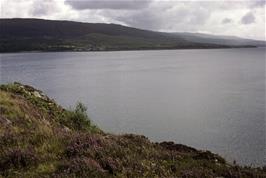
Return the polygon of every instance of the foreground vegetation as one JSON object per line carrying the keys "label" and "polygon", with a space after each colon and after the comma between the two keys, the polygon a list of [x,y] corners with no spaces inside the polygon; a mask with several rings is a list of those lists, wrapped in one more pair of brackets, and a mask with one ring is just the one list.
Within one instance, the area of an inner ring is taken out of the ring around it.
{"label": "foreground vegetation", "polygon": [[17,83],[0,86],[0,177],[17,177],[21,178],[40,177],[161,177],[182,177],[186,178],[219,177],[232,177],[236,178],[255,177],[266,177],[266,169],[242,167],[235,165],[230,165],[221,157],[208,151],[200,151],[184,145],[176,144],[172,142],[152,143],[145,136],[129,134],[121,135],[114,135],[105,133],[93,124],[88,117],[86,113],[86,109],[81,103],[77,104],[76,108],[67,110],[57,104],[40,91],[28,86]]}

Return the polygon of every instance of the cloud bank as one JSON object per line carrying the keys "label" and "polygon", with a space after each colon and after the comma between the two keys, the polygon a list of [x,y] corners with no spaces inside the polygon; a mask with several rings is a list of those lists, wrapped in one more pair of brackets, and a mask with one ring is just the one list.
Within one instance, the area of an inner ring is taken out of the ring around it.
{"label": "cloud bank", "polygon": [[188,1],[168,0],[11,0],[1,0],[1,18],[41,18],[57,20],[70,20],[86,22],[101,23],[116,23],[133,27],[157,31],[178,32],[202,32],[221,35],[232,35],[249,38],[265,40],[265,0],[236,1],[222,0],[206,1],[192,0]]}
{"label": "cloud bank", "polygon": [[96,0],[66,0],[65,3],[71,5],[74,9],[78,10],[91,9],[115,9],[119,10],[124,9],[128,10],[137,9],[141,9],[147,7],[148,5],[151,1],[149,0],[129,0],[125,1],[119,0]]}

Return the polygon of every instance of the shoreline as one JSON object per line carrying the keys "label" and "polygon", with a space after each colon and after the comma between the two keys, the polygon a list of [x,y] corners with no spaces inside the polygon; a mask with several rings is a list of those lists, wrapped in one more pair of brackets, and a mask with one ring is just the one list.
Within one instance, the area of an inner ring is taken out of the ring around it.
{"label": "shoreline", "polygon": [[87,52],[116,52],[139,51],[165,51],[170,50],[168,51],[177,50],[210,50],[227,49],[244,49],[249,48],[247,49],[262,48],[266,48],[266,46],[246,46],[242,47],[244,46],[240,47],[225,47],[207,48],[173,48],[175,49],[170,48],[154,49],[128,49],[122,50],[124,49],[118,50],[87,50],[82,51],[70,50],[64,50],[52,51],[54,50],[48,51],[43,50],[37,51],[39,50],[31,51],[23,51],[5,52],[0,52],[0,56],[2,54],[26,53],[62,53],[67,52],[65,53],[74,52],[78,53]]}

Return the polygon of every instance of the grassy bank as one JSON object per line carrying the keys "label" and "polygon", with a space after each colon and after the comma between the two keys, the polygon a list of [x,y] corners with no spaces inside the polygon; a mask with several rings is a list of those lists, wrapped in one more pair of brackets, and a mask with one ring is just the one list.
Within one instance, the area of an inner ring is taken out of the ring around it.
{"label": "grassy bank", "polygon": [[59,105],[53,100],[49,98],[40,91],[28,86],[17,83],[0,86],[0,177],[17,177],[21,178],[38,177],[183,177],[187,178],[218,177],[266,177],[266,171],[261,168],[255,168],[241,167],[237,165],[230,165],[221,157],[208,151],[200,151],[190,147],[171,142],[153,143],[145,136],[129,134],[121,135],[115,135],[106,133],[93,124],[86,112],[86,107],[79,103],[75,108],[66,110]]}

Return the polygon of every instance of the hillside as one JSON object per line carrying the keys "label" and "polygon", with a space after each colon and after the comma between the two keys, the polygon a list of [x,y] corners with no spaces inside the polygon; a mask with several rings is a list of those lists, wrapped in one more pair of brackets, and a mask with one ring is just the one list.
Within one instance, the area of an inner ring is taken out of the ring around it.
{"label": "hillside", "polygon": [[252,40],[237,44],[219,39],[218,41],[208,38],[204,38],[197,36],[193,36],[183,33],[167,33],[144,30],[113,24],[89,23],[84,23],[68,21],[59,21],[36,19],[0,19],[0,52],[38,51],[92,51],[115,50],[128,50],[151,49],[178,49],[201,48],[218,48],[241,47],[253,47],[262,44]]}
{"label": "hillside", "polygon": [[265,47],[266,44],[265,41],[254,40],[248,39],[232,36],[222,36],[214,35],[199,33],[171,33],[174,35],[178,37],[183,37],[185,40],[192,41],[199,43],[203,43],[218,44],[228,45],[233,47],[242,46],[240,45],[244,46],[247,45],[261,47]]}
{"label": "hillside", "polygon": [[144,136],[131,134],[117,135],[106,133],[93,124],[86,114],[86,109],[82,104],[78,104],[74,109],[66,110],[45,95],[40,91],[30,86],[14,83],[14,84],[0,85],[0,177],[10,178],[49,177],[161,177],[207,178],[228,177],[240,178],[254,177],[261,178],[266,177],[266,171],[259,168],[251,168],[228,164],[223,158],[208,151],[200,151],[187,146],[170,142],[154,143]]}

